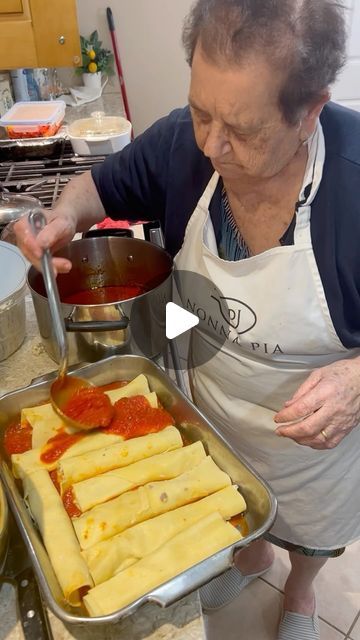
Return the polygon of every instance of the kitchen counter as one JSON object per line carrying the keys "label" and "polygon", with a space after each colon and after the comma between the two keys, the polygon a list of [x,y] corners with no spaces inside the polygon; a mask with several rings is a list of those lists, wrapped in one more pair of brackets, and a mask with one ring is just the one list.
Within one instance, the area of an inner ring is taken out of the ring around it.
{"label": "kitchen counter", "polygon": [[[116,625],[107,625],[103,627],[97,627],[91,630],[66,626],[49,611],[49,616],[52,629],[55,640],[205,640],[204,632],[197,593],[194,593],[168,608],[164,609],[152,604],[141,607],[136,614],[125,619]],[[0,396],[9,391],[30,384],[33,379],[54,370],[57,366],[47,355],[41,343],[30,295],[26,299],[27,323],[27,334],[23,345],[11,356],[7,360],[0,362]],[[22,640],[23,636],[20,623],[17,619],[14,590],[10,585],[0,586],[0,640]]]}

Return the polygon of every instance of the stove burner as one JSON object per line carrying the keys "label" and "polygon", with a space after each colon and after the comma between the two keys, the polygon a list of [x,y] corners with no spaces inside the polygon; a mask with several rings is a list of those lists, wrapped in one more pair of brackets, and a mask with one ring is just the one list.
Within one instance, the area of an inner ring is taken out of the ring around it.
{"label": "stove burner", "polygon": [[94,165],[102,162],[105,156],[88,156],[84,157],[74,156],[70,141],[63,141],[60,151],[54,157],[32,160],[23,160],[0,162],[0,185],[12,193],[30,193],[42,202],[43,207],[48,208],[52,207],[71,178],[88,170]]}

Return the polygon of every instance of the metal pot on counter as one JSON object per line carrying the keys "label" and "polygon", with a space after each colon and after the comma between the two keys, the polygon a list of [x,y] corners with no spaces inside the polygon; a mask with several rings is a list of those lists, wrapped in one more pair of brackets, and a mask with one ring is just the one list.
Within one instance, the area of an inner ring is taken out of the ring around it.
{"label": "metal pot on counter", "polygon": [[[55,255],[70,259],[73,266],[69,274],[59,274],[57,280],[65,326],[68,333],[69,363],[92,362],[116,354],[132,353],[154,358],[163,352],[166,344],[165,329],[166,303],[171,301],[173,260],[170,255],[163,249],[148,241],[121,237],[96,237],[74,241]],[[58,361],[57,347],[42,275],[32,266],[28,273],[28,283],[32,296],[40,332],[46,351],[54,360]]]}

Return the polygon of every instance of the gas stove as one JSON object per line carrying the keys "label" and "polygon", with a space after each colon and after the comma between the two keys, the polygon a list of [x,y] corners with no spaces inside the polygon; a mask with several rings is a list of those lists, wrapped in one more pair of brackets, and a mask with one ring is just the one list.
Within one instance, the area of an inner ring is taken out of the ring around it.
{"label": "gas stove", "polygon": [[61,140],[57,147],[56,153],[50,157],[40,158],[1,161],[1,148],[0,152],[0,185],[7,191],[13,194],[28,193],[38,198],[41,202],[44,208],[51,208],[59,197],[63,189],[71,178],[88,170],[94,165],[103,161],[105,156],[87,156],[82,157],[74,155],[70,142],[66,140]]}

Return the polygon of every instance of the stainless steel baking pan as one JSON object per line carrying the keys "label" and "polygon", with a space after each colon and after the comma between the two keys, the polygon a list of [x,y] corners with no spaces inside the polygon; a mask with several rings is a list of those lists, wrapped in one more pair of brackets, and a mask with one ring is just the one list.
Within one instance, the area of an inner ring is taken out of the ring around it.
{"label": "stainless steel baking pan", "polygon": [[[138,607],[146,602],[153,602],[163,607],[172,604],[231,566],[234,551],[247,545],[270,528],[274,520],[276,512],[276,500],[268,486],[245,461],[238,457],[217,430],[174,384],[166,374],[151,360],[135,355],[119,355],[77,369],[77,375],[90,379],[98,386],[116,380],[129,380],[142,373],[147,376],[151,390],[156,392],[165,408],[175,417],[176,425],[189,443],[200,439],[208,452],[222,469],[228,473],[246,499],[248,509],[246,518],[250,533],[244,539],[215,554],[145,595],[126,607],[110,615],[93,618],[88,617],[85,612],[70,608],[66,605],[39,534],[30,517],[24,503],[19,489],[3,456],[0,461],[0,473],[10,505],[27,547],[46,602],[55,615],[65,623],[95,625],[118,622],[121,618],[134,613]],[[0,397],[0,436],[1,442],[5,425],[18,414],[22,407],[34,405],[48,400],[51,381],[49,379]]]}

